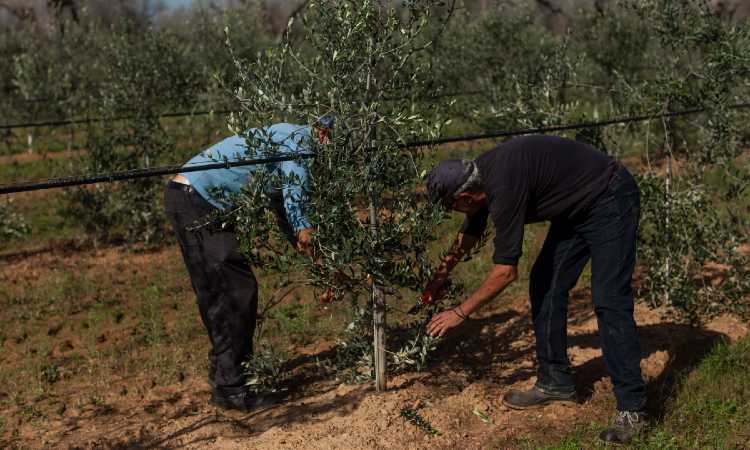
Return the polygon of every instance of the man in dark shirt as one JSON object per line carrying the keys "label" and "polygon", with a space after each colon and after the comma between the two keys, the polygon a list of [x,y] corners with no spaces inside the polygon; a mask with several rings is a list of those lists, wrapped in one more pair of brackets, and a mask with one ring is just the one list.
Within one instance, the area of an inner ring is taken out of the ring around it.
{"label": "man in dark shirt", "polygon": [[435,277],[425,290],[424,299],[437,298],[452,269],[482,236],[490,216],[495,226],[493,267],[478,290],[455,308],[436,314],[428,326],[430,335],[439,336],[458,325],[485,303],[493,299],[517,277],[517,264],[522,252],[524,223],[551,221],[547,238],[530,274],[530,295],[536,342],[538,373],[536,385],[528,391],[510,391],[503,399],[504,404],[517,410],[544,405],[554,401],[573,402],[576,397],[567,351],[567,299],[588,260],[592,261],[592,295],[606,365],[613,382],[619,412],[610,428],[601,433],[602,439],[613,442],[627,442],[644,427],[646,392],[640,369],[640,347],[633,315],[633,294],[631,283],[636,253],[636,237],[640,211],[639,188],[626,169],[595,148],[579,142],[552,136],[528,136],[511,140],[481,155],[475,161],[445,160],[431,171],[426,183],[431,197],[450,209],[465,213],[467,217],[451,249],[442,262]]}

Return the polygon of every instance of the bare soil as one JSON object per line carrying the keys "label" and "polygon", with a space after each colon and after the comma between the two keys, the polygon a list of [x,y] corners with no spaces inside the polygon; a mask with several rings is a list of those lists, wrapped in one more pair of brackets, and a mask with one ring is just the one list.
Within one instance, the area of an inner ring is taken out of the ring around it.
{"label": "bare soil", "polygon": [[87,150],[83,149],[76,150],[64,150],[60,151],[39,153],[40,152],[28,152],[10,155],[6,155],[0,156],[0,164],[21,164],[48,159],[69,158],[75,156],[81,156],[87,153]]}
{"label": "bare soil", "polygon": [[[40,395],[12,400],[11,385],[0,386],[0,448],[71,448],[306,449],[457,449],[518,448],[527,438],[536,443],[556,443],[574,428],[607,421],[615,407],[600,350],[597,326],[587,286],[579,286],[571,295],[569,322],[569,354],[576,373],[580,404],[574,407],[553,405],[534,411],[512,411],[501,405],[501,397],[512,388],[527,388],[535,382],[533,335],[526,297],[502,298],[493,307],[442,340],[433,363],[422,373],[402,373],[390,378],[388,392],[376,394],[370,384],[347,385],[320,373],[313,361],[329,352],[333,342],[323,341],[293,349],[291,390],[280,404],[249,414],[220,410],[208,404],[210,391],[202,369],[184,372],[166,380],[153,376],[154,355],[147,346],[123,347],[138,325],[129,315],[143,301],[135,296],[124,296],[115,307],[124,312],[124,319],[96,332],[94,345],[104,355],[108,349],[125,348],[134,353],[120,356],[137,364],[128,370],[115,364],[107,372],[65,371],[66,361],[72,361],[86,339],[67,323],[80,320],[85,311],[48,312],[36,322],[42,337],[51,346],[50,357],[62,367],[62,377]],[[643,347],[642,369],[649,385],[651,413],[661,415],[665,400],[672,392],[677,374],[693,366],[719,339],[735,340],[748,333],[748,324],[726,315],[697,328],[667,320],[663,311],[652,311],[639,303],[635,312]],[[155,271],[180,263],[177,249],[170,247],[151,253],[127,253],[117,248],[92,251],[58,248],[47,251],[0,255],[0,285],[12,289],[43,281],[60,270],[93,271],[103,274],[94,281],[113,289],[133,283],[134,276],[152,277]],[[21,371],[31,348],[18,327],[4,320],[7,337],[2,340],[1,364],[7,369]],[[189,289],[189,282],[183,272],[174,310],[165,315],[167,334],[174,330],[181,319],[198,320]],[[206,358],[207,338],[199,333],[180,348],[169,347],[199,361]],[[432,437],[399,415],[405,406],[416,411],[440,433]],[[24,311],[24,305],[5,305],[5,320],[16,311]],[[93,385],[99,386],[96,401],[81,401],[89,396]],[[89,293],[81,293],[77,301],[87,301]]]}

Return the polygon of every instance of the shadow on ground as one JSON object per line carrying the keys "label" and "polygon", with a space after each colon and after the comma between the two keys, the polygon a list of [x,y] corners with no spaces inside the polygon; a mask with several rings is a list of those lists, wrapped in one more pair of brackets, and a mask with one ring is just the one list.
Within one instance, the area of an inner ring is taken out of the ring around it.
{"label": "shadow on ground", "polygon": [[[324,373],[301,370],[294,378],[287,403],[247,415],[217,411],[212,414],[200,405],[175,416],[195,416],[191,423],[167,434],[159,430],[151,432],[145,427],[110,442],[96,442],[96,448],[167,448],[208,443],[220,437],[251,437],[272,428],[326,421],[330,414],[347,415],[356,409],[373,390],[365,387],[347,390],[332,397],[324,395],[337,389],[339,385]],[[437,392],[459,392],[468,385],[476,382],[506,387],[535,377],[534,356],[534,342],[529,314],[510,309],[466,324],[447,336],[440,344],[431,364],[419,381]],[[678,376],[698,364],[715,344],[727,336],[720,333],[677,323],[664,323],[639,327],[643,359],[657,352],[666,352],[668,358],[658,375],[648,381],[649,411],[657,419],[663,415],[665,402],[674,392]],[[595,383],[608,376],[602,357],[598,356],[574,367],[579,394],[584,401],[592,397]],[[568,346],[584,349],[599,349],[600,343],[597,332],[578,332],[569,337]],[[571,298],[570,325],[574,327],[591,317],[592,309],[578,305],[580,298]],[[301,356],[289,362],[288,367],[293,370],[315,360],[329,358],[333,349],[311,355]],[[395,390],[409,389],[411,384],[406,382]],[[159,427],[158,421],[152,421],[153,426]]]}

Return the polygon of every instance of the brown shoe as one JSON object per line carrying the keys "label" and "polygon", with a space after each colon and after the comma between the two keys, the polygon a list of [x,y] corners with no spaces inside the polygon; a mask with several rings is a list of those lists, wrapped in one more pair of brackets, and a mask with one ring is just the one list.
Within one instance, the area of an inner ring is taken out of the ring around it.
{"label": "brown shoe", "polygon": [[577,397],[575,391],[565,392],[567,391],[545,390],[535,385],[530,389],[526,391],[512,390],[503,397],[502,403],[509,408],[522,410],[540,407],[554,402],[557,403],[573,405],[577,404]]}

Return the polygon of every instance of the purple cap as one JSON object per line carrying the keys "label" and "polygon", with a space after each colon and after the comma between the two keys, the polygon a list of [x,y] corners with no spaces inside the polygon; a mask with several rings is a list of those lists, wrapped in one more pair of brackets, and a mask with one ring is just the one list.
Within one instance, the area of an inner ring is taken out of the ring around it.
{"label": "purple cap", "polygon": [[426,184],[431,201],[435,202],[439,201],[446,205],[452,200],[455,193],[468,179],[472,173],[472,166],[471,161],[459,159],[449,159],[441,162],[432,169],[427,178]]}

